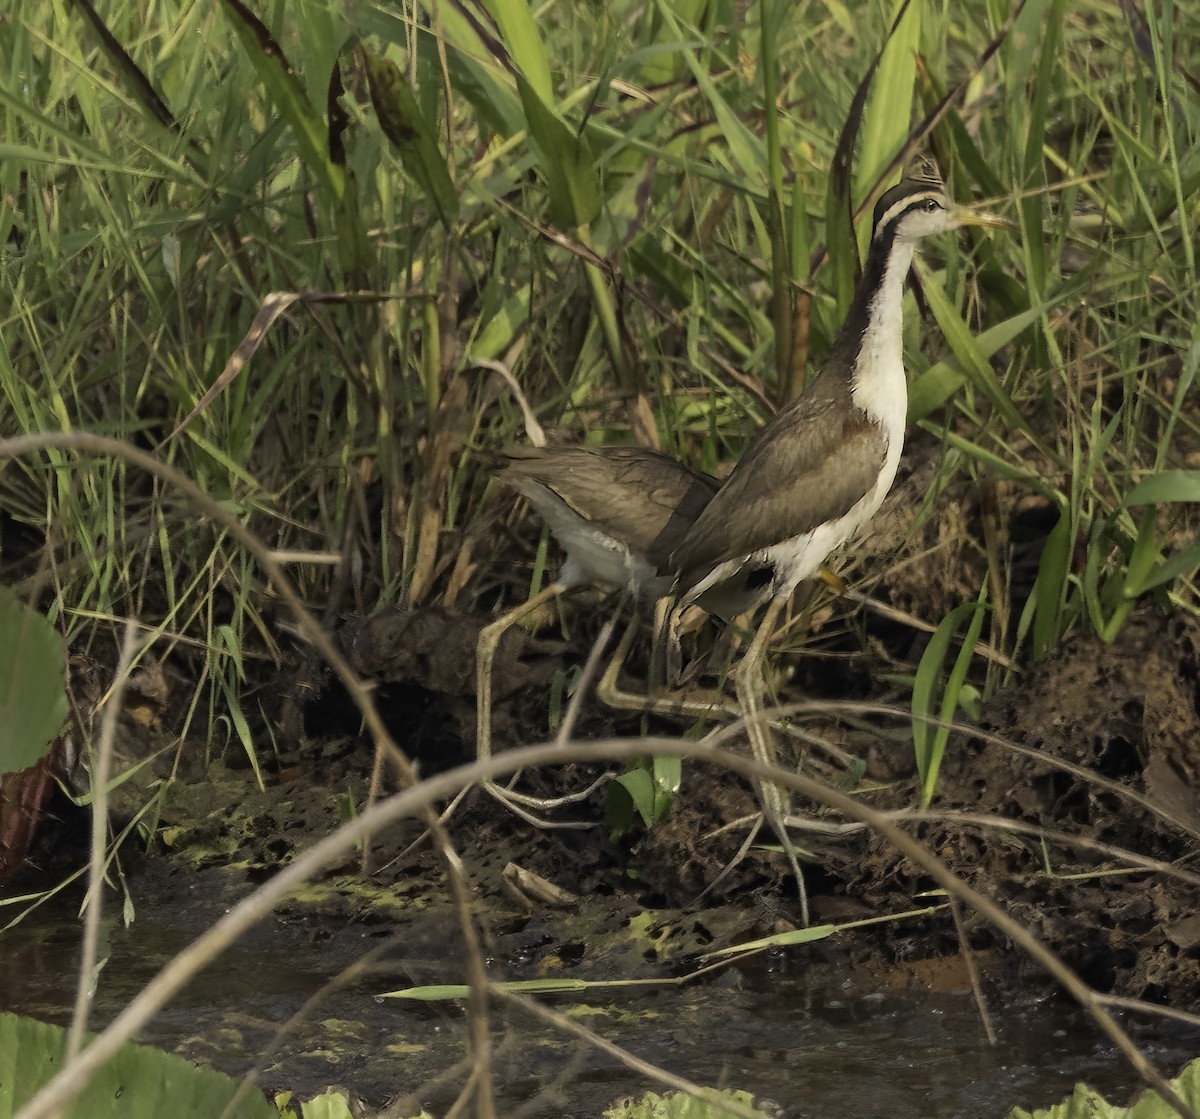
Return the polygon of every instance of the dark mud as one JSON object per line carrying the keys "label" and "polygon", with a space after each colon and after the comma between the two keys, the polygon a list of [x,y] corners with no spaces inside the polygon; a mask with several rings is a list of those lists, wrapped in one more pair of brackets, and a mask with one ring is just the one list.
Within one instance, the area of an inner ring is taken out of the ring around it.
{"label": "dark mud", "polygon": [[[930,817],[906,825],[958,874],[1011,911],[1100,991],[1190,1009],[1200,998],[1200,623],[1143,602],[1113,643],[1072,636],[1046,662],[1016,670],[982,707],[976,733],[951,737]],[[904,1085],[921,1104],[888,1099],[891,1115],[982,1115],[966,1084],[977,1078],[1000,1115],[1008,1102],[1047,1103],[1079,1074],[1123,1092],[1134,1083],[1040,971],[973,913],[964,914],[966,934],[983,968],[983,991],[997,1006],[1002,1050],[989,1051],[978,1030],[952,917],[946,912],[854,930],[664,995],[585,995],[596,1030],[683,1074],[794,1101],[814,1092],[813,1114],[879,1115],[886,1084]],[[689,761],[668,813],[653,827],[615,827],[606,793],[545,813],[553,821],[591,824],[586,830],[534,829],[478,789],[468,793],[447,824],[472,886],[491,971],[501,978],[666,979],[688,974],[705,953],[796,925],[799,900],[784,857],[763,840],[742,850],[759,808],[752,788],[717,767]],[[460,942],[441,863],[415,820],[374,837],[369,853],[354,852],[278,910],[271,921],[197,982],[147,1037],[237,1072],[260,1063],[265,1084],[305,1088],[336,1079],[378,1100],[410,1083],[427,1083],[451,1065],[461,1044],[458,1004],[375,1003],[381,991],[462,980]],[[102,1018],[216,915],[367,803],[375,762],[354,707],[319,666],[298,656],[287,677],[265,681],[261,694],[273,724],[254,766],[239,746],[176,745],[179,719],[164,678],[133,695],[119,740],[124,761],[153,760],[114,794],[116,817],[127,820],[155,795],[154,838],[145,848],[126,843],[120,868],[135,922],[111,936],[141,963],[102,985]],[[983,560],[962,526],[979,512],[956,504],[914,530],[904,504],[929,485],[918,458],[865,548],[921,550],[924,565],[897,564],[865,592],[893,608],[884,612],[821,592],[780,645],[778,702],[816,697],[899,704],[899,717],[866,719],[834,711],[795,716],[788,758],[881,809],[912,809],[918,799],[904,684],[888,680],[911,672],[928,635],[904,615],[935,621],[977,592]],[[344,620],[338,637],[354,668],[373,680],[384,718],[425,775],[474,757],[476,636],[486,619],[437,607]],[[798,831],[815,919],[833,924],[929,906],[929,879],[871,832]],[[604,613],[579,601],[565,606],[566,636],[553,614],[539,637],[510,630],[495,661],[495,747],[546,739],[551,695],[565,698]],[[571,1055],[564,1040],[548,1032],[533,1046],[516,1043],[500,1063],[509,1098],[523,1102],[561,1078],[541,1114],[596,1115],[584,1086],[602,1083],[606,1101],[629,1086],[610,1060]],[[31,865],[9,891],[42,889],[79,864],[86,825],[62,799],[35,839]],[[683,722],[615,713],[587,700],[576,732],[580,738],[683,732]],[[14,1009],[61,1019],[66,998],[21,968],[4,981]],[[521,776],[522,790],[550,797],[586,788],[601,768],[569,764]],[[691,649],[694,685],[718,688],[727,645],[702,630]],[[1038,1061],[1022,1045],[1049,1052],[1064,1038],[1072,1039],[1045,1095],[1022,1094]],[[1142,1037],[1172,1063],[1196,1048],[1195,1034],[1160,1036],[1142,1019]],[[24,950],[35,971],[72,971],[36,934]],[[567,895],[557,902],[521,886],[517,870],[536,874]],[[860,1108],[837,1093],[848,1062],[865,1085]],[[911,997],[944,1026],[931,1032],[904,1020]],[[1043,510],[1022,512],[1034,570]],[[293,1035],[263,1056],[281,1022],[299,1014]],[[630,690],[643,688],[644,650],[626,674]],[[507,1038],[528,1039],[531,1026],[504,1015]],[[897,1047],[876,1065],[880,1031],[896,1037]],[[335,984],[318,1007],[305,1004],[325,982]],[[970,1062],[955,1078],[939,1068],[959,1058]],[[803,1070],[802,1084],[780,1073],[781,1061]],[[820,819],[819,806],[797,803],[795,813]],[[800,1031],[782,1049],[770,1031]],[[931,1011],[929,998],[959,1000]]]}
{"label": "dark mud", "polygon": [[[1135,1092],[1135,1078],[1077,1008],[1058,1000],[1010,999],[997,1016],[998,1046],[988,1046],[959,969],[949,966],[855,974],[849,954],[827,941],[820,951],[780,954],[681,988],[592,991],[538,1000],[668,1070],[707,1084],[740,1088],[780,1103],[787,1118],[999,1119],[1013,1103],[1039,1107],[1064,1096],[1078,1077],[1123,1102]],[[141,1039],[238,1076],[256,1068],[259,1085],[309,1096],[333,1083],[374,1106],[409,1092],[434,1115],[446,1114],[461,1080],[444,1075],[464,1053],[460,1004],[380,1000],[378,994],[417,982],[459,979],[452,920],[443,913],[418,910],[383,920],[314,914],[302,897],[252,932],[192,983],[148,1027]],[[561,1119],[597,1119],[605,1106],[648,1086],[618,1062],[510,1008],[497,1007],[493,1017],[494,1073],[499,1113]],[[214,908],[229,904],[248,884],[231,868],[186,873],[159,858],[135,869],[136,918],[130,928],[110,919],[105,938],[107,964],[98,984],[93,1024],[108,1022],[155,972],[207,927]],[[617,936],[585,931],[569,916],[550,920],[492,903],[485,908],[503,958],[492,963],[514,978],[567,972],[597,977],[637,970],[638,919],[631,915],[623,937],[632,946],[616,957]],[[6,933],[0,975],[5,1000],[45,1020],[64,1022],[68,1017],[79,943],[75,907],[63,903]],[[1134,1037],[1160,1067],[1172,1073],[1200,1044],[1200,1034],[1134,1021]]]}
{"label": "dark mud", "polygon": [[[999,900],[1101,991],[1179,1006],[1194,1006],[1200,991],[1200,890],[1197,886],[1200,625],[1147,607],[1138,611],[1111,646],[1083,636],[1069,640],[1053,658],[1024,672],[985,705],[978,726],[991,737],[960,735],[949,741],[931,819],[911,823],[911,830],[967,881]],[[701,952],[797,922],[797,893],[781,854],[767,844],[741,850],[758,808],[750,786],[713,766],[690,761],[667,816],[648,830],[636,821],[619,834],[605,824],[606,794],[544,813],[551,821],[592,824],[587,830],[534,829],[480,790],[470,792],[448,824],[482,902],[517,897],[510,863],[589,903],[590,920],[620,928],[638,911],[722,912],[721,919],[681,917],[671,928],[672,952],[648,951],[636,975],[660,973]],[[312,698],[301,716],[309,731],[269,759],[261,792],[243,755],[227,748],[223,761],[194,766],[165,790],[159,820],[162,853],[197,870],[238,864],[251,882],[262,879],[366,802],[374,758],[360,737],[333,733],[355,716],[323,677],[298,689]],[[361,668],[377,666],[382,705],[425,773],[469,757],[475,716],[471,664],[478,621],[429,610],[415,619],[394,611],[349,629],[346,641]],[[445,901],[442,869],[415,821],[374,839],[365,880],[356,855],[311,890],[305,901],[312,916],[386,922]],[[818,921],[833,922],[914,909],[931,882],[867,830],[847,834],[803,832],[809,892]],[[919,795],[903,719],[871,723],[827,713],[797,721],[808,737],[865,760],[865,768],[836,771],[827,751],[807,749],[804,767],[844,783],[849,772],[867,802],[880,809],[912,809]],[[512,633],[497,681],[497,745],[545,737],[545,695],[553,673],[586,650]],[[900,958],[939,958],[957,951],[957,936],[948,914],[857,938],[860,963],[887,967]],[[570,764],[521,776],[521,789],[549,797],[585,788],[601,770]],[[1041,979],[987,924],[967,916],[973,946],[1040,983]],[[638,717],[618,719],[589,703],[580,735],[639,733]],[[524,921],[519,957],[528,966],[544,942],[563,966],[560,936],[532,937]],[[564,917],[536,897],[521,904],[554,927]],[[580,935],[580,955],[590,955],[591,937]],[[1123,851],[1159,865],[1130,864]],[[816,807],[797,804],[796,813],[818,815]],[[496,959],[510,955],[497,940]]]}
{"label": "dark mud", "polygon": [[[978,726],[992,737],[952,736],[944,759],[932,818],[909,827],[959,875],[1003,903],[1101,991],[1187,1007],[1200,997],[1200,899],[1196,861],[1200,831],[1200,624],[1144,605],[1109,646],[1090,636],[1071,637],[1050,660],[1014,675],[984,706]],[[679,958],[798,921],[797,893],[782,855],[768,844],[742,849],[758,805],[750,785],[713,766],[689,761],[669,811],[654,827],[611,828],[606,794],[544,813],[550,820],[594,825],[585,830],[535,829],[478,789],[469,793],[448,824],[482,899],[513,896],[510,862],[591,903],[606,898],[618,925],[638,910],[731,906],[738,919],[723,919],[724,934],[676,930]],[[285,688],[276,752],[257,759],[266,788],[236,745],[206,761],[200,748],[164,754],[116,793],[118,815],[140,808],[151,785],[175,772],[159,797],[155,852],[193,868],[241,865],[250,881],[261,879],[366,803],[375,758],[358,733],[358,714],[325,674],[307,667]],[[355,667],[377,681],[380,707],[424,774],[444,769],[474,756],[474,645],[481,620],[434,608],[411,615],[392,609],[368,621],[350,620],[340,637]],[[931,882],[867,830],[849,834],[818,830],[796,834],[805,851],[807,885],[817,919],[832,922],[912,909]],[[835,712],[794,719],[809,743],[801,764],[882,809],[911,809],[919,799],[906,720],[839,717]],[[313,913],[385,921],[441,898],[442,870],[415,820],[373,840],[370,877],[358,880],[358,855],[312,891]],[[496,674],[496,747],[546,738],[546,702],[556,674],[583,660],[590,636],[585,624],[571,642],[510,631],[501,647]],[[895,700],[881,678],[888,659],[871,652],[851,656],[802,658],[777,698],[782,702],[833,690],[850,699]],[[958,950],[954,926],[947,915],[921,925],[862,937],[863,961],[887,965],[899,957],[937,958]],[[616,715],[589,700],[578,728],[580,738],[680,730],[681,724]],[[521,776],[521,790],[550,797],[583,789],[602,772],[599,767],[569,764]],[[136,756],[165,740],[168,708],[148,715],[140,693],[122,743]],[[977,918],[967,917],[973,944],[1024,970],[1008,945]],[[826,624],[820,639],[867,638],[860,648],[880,648],[862,617]],[[1123,851],[1160,865],[1131,865]],[[797,814],[819,816],[815,806],[796,804]],[[996,818],[965,823],[957,813]]]}
{"label": "dark mud", "polygon": [[[1149,603],[1138,609],[1112,645],[1088,635],[1071,638],[1047,661],[1019,672],[984,705],[978,724],[990,737],[954,736],[945,755],[931,819],[911,823],[911,830],[968,882],[1000,901],[1100,991],[1178,1006],[1195,1006],[1200,991],[1200,624],[1179,614],[1169,618]],[[596,822],[590,831],[534,830],[483,794],[475,793],[450,821],[452,834],[488,889],[504,889],[499,870],[511,860],[575,895],[611,898],[615,908],[733,904],[741,914],[739,935],[767,931],[797,920],[796,893],[780,853],[760,846],[740,851],[758,807],[751,787],[721,770],[692,761],[667,816],[648,831],[637,824],[615,837],[604,826],[604,796],[547,813],[552,820]],[[429,740],[410,733],[406,739],[426,770],[470,754],[475,702],[469,669],[447,667],[455,660],[471,665],[474,624],[438,614],[427,654],[411,637],[413,621],[396,611],[352,632],[360,666],[387,664],[385,689],[414,686],[408,672],[446,686],[424,706],[442,711]],[[873,834],[804,833],[809,890],[818,919],[831,922],[910,909],[932,883]],[[830,750],[807,749],[804,766],[844,785],[851,774],[867,802],[880,809],[911,809],[920,798],[903,719],[870,721],[826,715],[798,721],[807,736],[866,763],[860,772],[830,763]],[[586,640],[565,648],[513,633],[498,682],[498,745],[545,737],[544,695],[557,666],[583,658]],[[949,916],[864,940],[862,962],[887,964],[900,957],[938,958],[958,949]],[[865,666],[866,656],[842,660],[835,684],[845,698],[891,699],[887,688],[870,686],[884,658]],[[550,797],[586,787],[599,769],[567,766],[522,777],[522,789]],[[967,918],[974,947],[993,952],[1030,980],[1041,977],[979,918]],[[803,698],[830,681],[818,658],[803,660],[779,701]],[[637,734],[642,723],[588,706],[581,735]],[[399,855],[401,844],[377,852],[402,877],[429,856]],[[371,651],[368,630],[383,648],[404,646],[403,666]]]}

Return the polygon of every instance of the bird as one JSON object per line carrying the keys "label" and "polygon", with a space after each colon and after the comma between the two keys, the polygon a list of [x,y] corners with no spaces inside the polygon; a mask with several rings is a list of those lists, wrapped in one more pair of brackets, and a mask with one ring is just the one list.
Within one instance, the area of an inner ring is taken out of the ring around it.
{"label": "bird", "polygon": [[[481,629],[476,653],[477,699],[476,754],[481,761],[491,755],[491,674],[495,652],[505,631],[544,603],[580,587],[620,591],[643,601],[655,601],[670,592],[674,577],[666,569],[667,559],[719,488],[719,481],[660,452],[636,446],[577,446],[511,447],[501,453],[496,479],[520,493],[545,522],[567,556],[554,581],[525,602]],[[530,797],[490,783],[484,787],[521,817],[541,827],[547,823],[521,808],[525,805],[546,808],[584,798],[592,789],[551,801]]]}
{"label": "bird", "polygon": [[[903,290],[918,240],[967,225],[1002,227],[1010,223],[991,213],[954,206],[938,182],[907,178],[881,195],[874,209],[872,232],[864,267],[847,314],[821,371],[806,391],[781,410],[754,437],[722,486],[696,517],[669,557],[679,611],[693,603],[727,621],[769,601],[762,621],[733,678],[753,753],[765,765],[775,761],[768,728],[761,722],[762,663],[778,615],[800,582],[816,574],[828,555],[859,533],[875,514],[894,481],[902,450],[907,416],[907,388],[903,357]],[[764,782],[759,789],[764,812],[786,849],[791,851],[784,821],[788,805],[780,788]],[[805,924],[807,907],[802,880],[799,884]]]}

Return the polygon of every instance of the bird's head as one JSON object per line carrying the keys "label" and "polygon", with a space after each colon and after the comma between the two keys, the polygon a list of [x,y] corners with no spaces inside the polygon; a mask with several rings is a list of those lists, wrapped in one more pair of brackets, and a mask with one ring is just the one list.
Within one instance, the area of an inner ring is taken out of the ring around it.
{"label": "bird's head", "polygon": [[905,180],[881,195],[874,212],[873,240],[885,238],[893,242],[898,241],[911,243],[929,235],[944,232],[968,225],[1002,228],[1011,226],[1007,220],[991,213],[954,204],[938,185],[916,180]]}

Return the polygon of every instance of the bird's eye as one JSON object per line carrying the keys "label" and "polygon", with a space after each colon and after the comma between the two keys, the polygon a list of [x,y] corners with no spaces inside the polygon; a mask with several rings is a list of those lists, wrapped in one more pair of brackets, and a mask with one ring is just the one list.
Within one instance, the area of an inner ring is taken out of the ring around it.
{"label": "bird's eye", "polygon": [[925,200],[923,208],[928,213],[933,213],[941,208],[940,204],[935,198],[929,198]]}

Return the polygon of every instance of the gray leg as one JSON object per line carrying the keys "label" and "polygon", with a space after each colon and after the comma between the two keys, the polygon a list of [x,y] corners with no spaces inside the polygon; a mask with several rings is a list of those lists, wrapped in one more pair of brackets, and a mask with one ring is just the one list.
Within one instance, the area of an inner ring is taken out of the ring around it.
{"label": "gray leg", "polygon": [[627,628],[597,687],[597,697],[606,705],[615,709],[668,716],[694,718],[737,718],[737,711],[728,706],[723,696],[714,692],[701,692],[676,695],[660,692],[652,686],[646,695],[623,691],[619,683],[619,677],[638,629],[638,619],[634,617]]}
{"label": "gray leg", "polygon": [[[786,596],[773,598],[741,663],[734,672],[735,685],[753,757],[762,764],[773,766],[777,764],[775,744],[769,722],[763,717],[762,704],[766,652],[781,611],[787,600]],[[803,925],[809,925],[807,897],[802,872],[785,823],[789,808],[789,797],[783,789],[769,781],[759,781],[758,790],[764,815],[780,840],[797,883]]]}
{"label": "gray leg", "polygon": [[[494,657],[505,632],[533,611],[562,594],[567,588],[556,582],[546,587],[526,602],[502,615],[479,632],[476,657],[477,679],[477,726],[476,753],[478,761],[491,758],[491,719],[492,709],[491,686]],[[545,810],[586,798],[593,790],[593,786],[581,793],[559,798],[537,798],[520,793],[487,780],[483,784],[484,789],[518,816],[537,827],[574,828],[588,828],[596,825],[584,822],[553,822],[543,820],[529,812],[526,808]]]}

